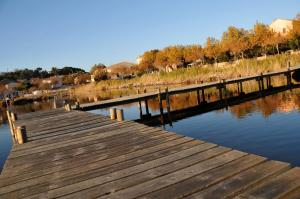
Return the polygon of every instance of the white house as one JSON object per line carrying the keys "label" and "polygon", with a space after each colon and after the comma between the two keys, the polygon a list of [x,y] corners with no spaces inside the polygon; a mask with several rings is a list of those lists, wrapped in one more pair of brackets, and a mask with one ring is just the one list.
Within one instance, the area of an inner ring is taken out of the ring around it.
{"label": "white house", "polygon": [[274,31],[281,34],[287,34],[293,27],[293,25],[292,20],[282,19],[277,19],[275,20],[271,23],[269,27]]}
{"label": "white house", "polygon": [[139,65],[142,61],[143,57],[141,56],[139,56],[136,60],[137,64]]}

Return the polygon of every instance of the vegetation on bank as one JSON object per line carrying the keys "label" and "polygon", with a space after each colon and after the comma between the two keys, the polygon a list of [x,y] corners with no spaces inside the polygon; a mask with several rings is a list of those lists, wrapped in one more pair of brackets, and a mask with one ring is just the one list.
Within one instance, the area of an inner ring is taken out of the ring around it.
{"label": "vegetation on bank", "polygon": [[107,80],[80,86],[74,88],[77,95],[90,93],[91,92],[98,92],[105,91],[113,89],[119,89],[142,88],[152,86],[156,87],[161,86],[168,86],[184,84],[199,84],[201,81],[206,82],[217,81],[223,79],[228,79],[235,78],[241,75],[242,76],[256,75],[262,72],[273,71],[279,70],[287,67],[289,61],[292,67],[300,64],[300,53],[291,55],[287,54],[283,54],[271,56],[267,56],[265,60],[250,59],[246,59],[242,60],[237,64],[229,64],[223,67],[219,67],[215,65],[209,65],[205,67],[199,67],[195,66],[188,68],[181,68],[171,72],[155,72],[151,74],[145,74],[142,76],[131,79],[125,80]]}
{"label": "vegetation on bank", "polygon": [[231,26],[225,31],[220,39],[208,37],[204,45],[188,45],[186,46],[182,45],[170,46],[160,50],[156,49],[145,52],[140,58],[139,70],[142,71],[147,72],[155,70],[167,70],[171,67],[171,70],[196,64],[202,65],[215,63],[236,61],[240,59],[250,58],[254,58],[262,56],[279,54],[291,50],[300,50],[300,12],[292,22],[292,29],[286,30],[286,32],[277,32],[265,24],[256,22],[252,29],[248,30]]}

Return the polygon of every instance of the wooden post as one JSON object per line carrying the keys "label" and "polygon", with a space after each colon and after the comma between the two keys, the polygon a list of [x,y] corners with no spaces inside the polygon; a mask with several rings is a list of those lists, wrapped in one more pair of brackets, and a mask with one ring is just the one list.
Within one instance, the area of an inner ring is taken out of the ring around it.
{"label": "wooden post", "polygon": [[116,108],[111,108],[110,111],[110,116],[111,120],[113,120],[117,119],[117,112]]}
{"label": "wooden post", "polygon": [[[143,115],[142,109],[141,100],[139,100],[139,109],[140,119],[142,119]],[[138,94],[140,94],[140,90],[138,88],[137,93]]]}
{"label": "wooden post", "polygon": [[145,100],[145,104],[146,114],[147,116],[150,115],[148,104],[148,100]]}
{"label": "wooden post", "polygon": [[69,103],[65,105],[65,110],[67,111],[71,111],[71,105]]}
{"label": "wooden post", "polygon": [[75,109],[78,109],[76,110],[80,109],[80,105],[78,101],[76,102],[75,103]]}
{"label": "wooden post", "polygon": [[266,82],[267,84],[267,89],[270,89],[271,87],[271,76],[267,76]]}
{"label": "wooden post", "polygon": [[53,109],[57,109],[56,98],[54,95],[53,105]]}
{"label": "wooden post", "polygon": [[[150,115],[149,110],[148,104],[148,100],[146,98],[145,100],[145,104],[146,114],[147,116]],[[143,92],[146,93],[147,92],[146,89],[145,87]]]}
{"label": "wooden post", "polygon": [[257,80],[259,90],[260,94],[262,91],[261,84],[261,80],[259,76],[256,80]]}
{"label": "wooden post", "polygon": [[290,69],[290,62],[288,62],[288,70],[286,74],[287,82],[287,86],[289,86],[289,88],[292,84],[291,74]]}
{"label": "wooden post", "polygon": [[11,113],[11,119],[12,123],[16,121],[17,119],[17,115],[15,113],[11,112],[10,115]]}
{"label": "wooden post", "polygon": [[219,98],[221,102],[223,100],[222,93],[223,85],[221,81],[220,82],[218,86],[219,92]]}
{"label": "wooden post", "polygon": [[203,103],[207,102],[205,100],[205,93],[204,88],[200,91],[202,91],[202,103]]}
{"label": "wooden post", "polygon": [[198,89],[197,89],[196,93],[197,91],[197,102],[199,106],[201,103],[200,97],[200,93]]}
{"label": "wooden post", "polygon": [[124,116],[123,109],[118,109],[116,110],[117,116],[117,121],[122,122],[120,121],[124,121]]}
{"label": "wooden post", "polygon": [[141,102],[139,99],[139,109],[140,119],[142,119],[143,115]]}
{"label": "wooden post", "polygon": [[226,85],[226,81],[224,78],[222,81],[222,86],[224,93],[225,102],[227,103],[227,94]]}
{"label": "wooden post", "polygon": [[17,138],[18,144],[22,144],[27,142],[27,139],[26,130],[25,126],[19,126],[17,127],[17,131],[16,135],[17,133]]}
{"label": "wooden post", "polygon": [[158,90],[158,99],[159,103],[160,115],[161,124],[165,123],[164,122],[163,110],[162,101],[162,97],[160,87]]}
{"label": "wooden post", "polygon": [[240,96],[241,91],[240,93],[240,85],[238,81],[237,83],[237,91]]}
{"label": "wooden post", "polygon": [[243,90],[243,82],[241,80],[240,85],[240,94],[242,95],[244,93]]}
{"label": "wooden post", "polygon": [[263,73],[261,73],[261,86],[262,92],[264,89],[264,80]]}
{"label": "wooden post", "polygon": [[15,139],[14,130],[12,123],[11,116],[11,114],[9,110],[6,111],[7,115],[7,118],[11,133],[13,139]]}
{"label": "wooden post", "polygon": [[171,125],[172,123],[171,114],[170,110],[171,112],[170,108],[171,109],[170,105],[171,107],[170,102],[168,88],[165,89],[166,97],[166,102],[167,106],[168,118]]}

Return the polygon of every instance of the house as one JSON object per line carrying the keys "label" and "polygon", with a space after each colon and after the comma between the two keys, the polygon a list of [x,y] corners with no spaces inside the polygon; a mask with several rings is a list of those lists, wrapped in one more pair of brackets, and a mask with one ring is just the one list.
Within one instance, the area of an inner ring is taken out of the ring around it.
{"label": "house", "polygon": [[275,20],[271,23],[269,27],[274,31],[281,34],[285,35],[286,34],[291,30],[292,30],[293,26],[293,24],[292,20],[284,19],[277,19]]}
{"label": "house", "polygon": [[197,59],[197,60],[193,62],[188,64],[187,66],[190,67],[195,66],[199,66],[203,64],[203,60],[201,59]]}
{"label": "house", "polygon": [[18,92],[17,88],[19,84],[19,83],[13,80],[5,79],[4,79],[0,81],[1,88],[0,95],[0,99],[2,100],[6,98],[12,99],[19,96],[19,90]]}
{"label": "house", "polygon": [[135,64],[134,63],[126,62],[119,62],[121,63],[114,64],[107,68],[107,72],[110,78],[113,79],[129,79],[133,77],[134,75],[134,68]]}
{"label": "house", "polygon": [[54,76],[56,77],[52,77],[44,79],[42,81],[43,84],[49,84],[53,90],[54,89],[61,88],[63,86],[62,79],[60,76]]}
{"label": "house", "polygon": [[143,58],[144,57],[140,56],[136,59],[136,61],[138,65],[142,62]]}

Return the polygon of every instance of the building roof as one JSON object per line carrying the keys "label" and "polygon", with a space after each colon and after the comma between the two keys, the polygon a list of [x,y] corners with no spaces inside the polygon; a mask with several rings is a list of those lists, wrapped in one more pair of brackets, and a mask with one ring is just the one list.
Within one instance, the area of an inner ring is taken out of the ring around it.
{"label": "building roof", "polygon": [[132,67],[136,65],[136,64],[129,62],[119,62],[121,63],[114,64],[108,67],[107,70],[110,72],[124,72]]}
{"label": "building roof", "polygon": [[2,85],[5,85],[11,83],[18,83],[14,80],[8,79],[4,79],[0,81],[1,86]]}

